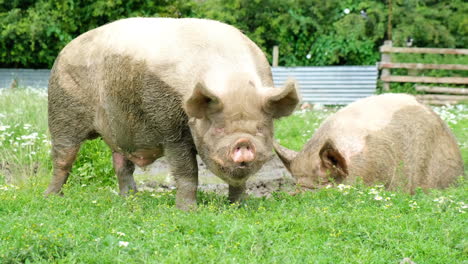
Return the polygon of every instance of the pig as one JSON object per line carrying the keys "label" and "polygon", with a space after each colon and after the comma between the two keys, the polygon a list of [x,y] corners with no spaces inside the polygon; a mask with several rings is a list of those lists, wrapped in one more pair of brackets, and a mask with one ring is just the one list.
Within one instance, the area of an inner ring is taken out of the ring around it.
{"label": "pig", "polygon": [[165,155],[176,184],[176,206],[184,210],[196,209],[196,193],[198,182],[197,153],[212,172],[229,184],[229,201],[236,202],[244,197],[248,177],[258,171],[266,161],[272,157],[273,120],[291,114],[300,100],[296,83],[291,79],[282,87],[274,87],[271,70],[265,55],[251,40],[234,27],[217,21],[203,19],[141,18],[129,18],[116,21],[86,32],[66,45],[55,60],[50,76],[48,92],[48,121],[52,144],[53,176],[45,195],[61,193],[61,188],[66,181],[80,146],[84,141],[100,137],[112,150],[112,159],[121,195],[137,191],[133,175],[135,166],[144,167]]}
{"label": "pig", "polygon": [[423,189],[447,187],[455,181],[457,177],[464,174],[462,157],[456,141],[448,126],[441,120],[439,116],[426,106],[421,104],[412,96],[404,94],[384,94],[359,100],[343,108],[325,120],[299,153],[288,149],[274,142],[274,148],[280,159],[302,189],[315,189],[334,183],[352,184],[358,180],[370,185],[379,183],[384,185],[387,189],[392,190],[398,189],[412,193],[418,187]]}

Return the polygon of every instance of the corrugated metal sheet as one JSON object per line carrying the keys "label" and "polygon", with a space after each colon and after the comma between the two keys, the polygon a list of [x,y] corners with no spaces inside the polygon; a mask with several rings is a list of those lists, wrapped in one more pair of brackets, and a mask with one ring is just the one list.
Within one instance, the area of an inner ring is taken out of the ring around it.
{"label": "corrugated metal sheet", "polygon": [[362,98],[375,94],[378,74],[377,66],[325,66],[323,67],[273,67],[272,69],[275,86],[282,86],[288,78],[293,78],[298,82],[303,102],[326,104],[327,105],[348,104]]}
{"label": "corrugated metal sheet", "polygon": [[[273,67],[272,69],[275,86],[282,86],[288,78],[295,78],[298,82],[303,101],[311,103],[332,104],[348,104],[358,99],[369,96],[375,93],[377,77],[378,73],[377,66],[326,66],[322,67]],[[18,85],[29,87],[38,87],[42,88],[47,87],[50,70],[46,69],[0,69],[0,88],[5,88],[10,87],[14,79],[18,80]]]}
{"label": "corrugated metal sheet", "polygon": [[26,87],[43,88],[48,86],[48,81],[50,74],[50,69],[0,69],[0,88],[9,88],[14,80],[16,80],[18,85],[21,86]]}

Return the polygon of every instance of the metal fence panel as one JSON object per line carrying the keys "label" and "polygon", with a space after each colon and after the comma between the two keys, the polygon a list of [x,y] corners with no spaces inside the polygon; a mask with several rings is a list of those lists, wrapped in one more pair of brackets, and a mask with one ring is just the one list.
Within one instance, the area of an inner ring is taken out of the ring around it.
{"label": "metal fence panel", "polygon": [[[377,66],[325,66],[323,67],[273,67],[272,69],[275,86],[282,86],[288,78],[294,78],[298,82],[303,101],[311,103],[330,104],[348,104],[354,101],[371,95],[375,93],[378,73]],[[50,74],[50,70],[46,69],[0,69],[0,88],[9,88],[15,79],[19,86],[34,87],[42,88],[47,87]]]}
{"label": "metal fence panel", "polygon": [[348,104],[359,99],[375,94],[378,74],[377,66],[325,66],[321,67],[273,67],[272,70],[275,86],[282,86],[288,78],[293,78],[298,82],[299,88],[304,102],[325,104],[329,105],[342,104]]}
{"label": "metal fence panel", "polygon": [[50,74],[50,69],[0,69],[0,88],[6,88],[11,87],[12,83],[16,80],[17,85],[25,87],[43,88],[48,86],[48,81]]}

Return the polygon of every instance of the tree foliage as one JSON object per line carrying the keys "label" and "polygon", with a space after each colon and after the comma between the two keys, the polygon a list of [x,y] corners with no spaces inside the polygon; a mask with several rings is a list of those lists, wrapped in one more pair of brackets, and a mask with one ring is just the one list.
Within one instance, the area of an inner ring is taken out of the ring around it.
{"label": "tree foliage", "polygon": [[[98,26],[121,18],[137,16],[154,17],[195,17],[216,19],[233,25],[241,30],[260,46],[271,60],[270,51],[275,44],[280,46],[280,65],[292,66],[305,65],[356,65],[375,64],[379,57],[378,48],[386,37],[387,32],[388,6],[387,1],[371,0],[358,1],[354,0],[204,0],[39,0],[0,0],[0,57],[1,67],[32,67],[37,68],[50,67],[58,53],[68,42],[80,34]],[[393,0],[393,38],[395,46],[404,46],[409,38],[413,38],[413,46],[432,47],[464,48],[468,46],[468,3],[463,0]]]}

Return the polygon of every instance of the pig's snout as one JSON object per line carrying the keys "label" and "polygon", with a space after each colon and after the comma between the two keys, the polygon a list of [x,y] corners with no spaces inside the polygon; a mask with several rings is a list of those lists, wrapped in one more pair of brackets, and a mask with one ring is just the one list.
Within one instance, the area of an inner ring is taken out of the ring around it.
{"label": "pig's snout", "polygon": [[238,165],[242,166],[246,166],[249,163],[255,160],[256,157],[255,148],[254,144],[249,140],[245,138],[244,138],[237,140],[233,147],[231,151],[231,157],[232,161]]}

